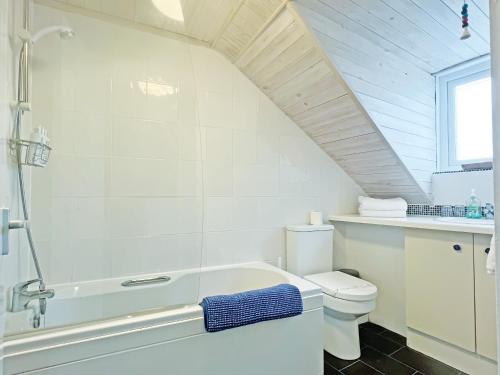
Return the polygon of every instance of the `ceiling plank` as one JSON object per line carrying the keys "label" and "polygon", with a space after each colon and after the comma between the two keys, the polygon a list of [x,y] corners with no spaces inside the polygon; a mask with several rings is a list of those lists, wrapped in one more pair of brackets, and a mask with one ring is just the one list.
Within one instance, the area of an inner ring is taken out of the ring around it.
{"label": "ceiling plank", "polygon": [[[456,9],[456,4],[451,7],[446,4],[443,0],[408,0],[427,12],[430,18],[433,19],[458,37],[459,39],[462,33],[461,22],[460,8],[463,3],[461,0],[458,10]],[[487,38],[485,39],[479,34],[464,41],[464,44],[469,45],[481,55],[483,55],[490,52],[489,37],[489,32]],[[473,22],[471,18],[471,30],[474,34],[478,22]],[[487,26],[489,29],[489,20],[486,20]]]}

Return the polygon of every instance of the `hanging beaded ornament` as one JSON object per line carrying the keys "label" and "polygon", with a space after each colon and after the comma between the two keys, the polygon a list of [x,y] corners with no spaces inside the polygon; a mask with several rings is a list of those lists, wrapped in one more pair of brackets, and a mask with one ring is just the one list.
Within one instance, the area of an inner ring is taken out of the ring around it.
{"label": "hanging beaded ornament", "polygon": [[468,8],[468,4],[466,0],[464,0],[464,5],[463,5],[461,13],[462,17],[462,27],[463,31],[462,35],[460,39],[463,40],[470,38],[471,34],[469,30],[469,19]]}

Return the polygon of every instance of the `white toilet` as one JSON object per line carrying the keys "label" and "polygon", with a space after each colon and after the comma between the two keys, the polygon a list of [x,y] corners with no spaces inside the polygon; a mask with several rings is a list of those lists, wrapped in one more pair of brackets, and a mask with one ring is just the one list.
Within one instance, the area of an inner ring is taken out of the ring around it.
{"label": "white toilet", "polygon": [[333,246],[333,225],[295,225],[287,227],[287,271],[303,277],[321,287],[324,298],[324,307],[325,337],[324,346],[325,350],[336,357],[349,360],[360,358],[360,349],[358,325],[358,318],[374,310],[377,293],[377,287],[368,282],[338,271],[332,271]]}

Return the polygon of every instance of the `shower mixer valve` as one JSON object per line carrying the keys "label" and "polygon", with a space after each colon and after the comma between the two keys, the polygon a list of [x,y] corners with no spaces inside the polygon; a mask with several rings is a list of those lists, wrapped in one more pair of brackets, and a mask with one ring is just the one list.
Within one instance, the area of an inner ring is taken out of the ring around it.
{"label": "shower mixer valve", "polygon": [[9,231],[15,229],[23,229],[29,227],[29,222],[22,220],[10,220],[10,210],[7,208],[0,208],[0,255],[8,255],[10,250],[9,241]]}
{"label": "shower mixer valve", "polygon": [[[55,296],[55,291],[52,289],[46,289],[42,280],[40,278],[28,281],[19,283],[14,286],[12,290],[12,295],[10,303],[9,311],[14,312],[18,312],[28,310],[30,309],[34,311],[33,326],[35,328],[39,328],[40,324],[40,315],[44,315],[46,311],[46,300]],[[35,306],[30,306],[30,302],[34,301],[39,300],[38,308]],[[30,285],[38,284],[38,289],[30,290]]]}

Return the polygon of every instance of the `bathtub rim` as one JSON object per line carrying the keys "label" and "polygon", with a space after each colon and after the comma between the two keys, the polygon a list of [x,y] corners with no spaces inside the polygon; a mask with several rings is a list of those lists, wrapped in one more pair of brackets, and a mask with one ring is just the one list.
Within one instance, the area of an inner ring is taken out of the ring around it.
{"label": "bathtub rim", "polygon": [[[145,288],[155,287],[173,283],[188,274],[201,274],[209,272],[240,268],[247,269],[256,269],[273,272],[279,274],[287,279],[287,281],[297,286],[301,291],[309,289],[315,284],[306,280],[303,278],[292,274],[282,269],[265,262],[255,261],[225,265],[209,266],[162,272],[147,273],[100,279],[75,282],[52,284],[47,286],[56,290],[56,294],[55,299],[68,299],[102,294],[112,292],[127,292],[127,290],[139,290]],[[169,276],[170,280],[164,284],[159,284],[141,285],[130,288],[119,285],[123,282],[132,279],[149,278],[158,277],[160,276]]]}
{"label": "bathtub rim", "polygon": [[[163,341],[178,339],[205,333],[202,308],[197,304],[176,307],[150,313],[142,312],[101,321],[85,322],[78,324],[8,336],[4,338],[4,364],[12,361],[16,362],[16,369],[19,365],[26,370],[41,367],[33,367],[30,361],[22,360],[23,364],[18,361],[27,355],[36,358],[42,353],[52,349],[63,349],[77,344],[108,341],[114,342],[111,352],[129,349],[143,345],[150,345],[155,343],[155,330],[165,331],[161,336]],[[304,306],[304,313],[318,309],[323,307],[323,298],[321,290],[318,286],[306,280],[263,262],[252,262],[225,266],[203,267],[203,272],[242,268],[252,268],[268,270],[278,273],[287,278],[289,283],[298,287],[301,293]],[[127,335],[131,336],[138,334],[142,337],[134,339],[135,344],[128,344],[117,342],[116,338]],[[82,351],[74,360],[82,360],[96,354],[89,351]],[[41,361],[37,359],[33,364]]]}

